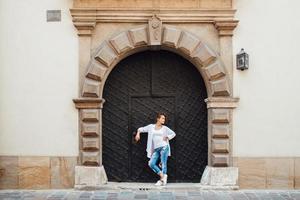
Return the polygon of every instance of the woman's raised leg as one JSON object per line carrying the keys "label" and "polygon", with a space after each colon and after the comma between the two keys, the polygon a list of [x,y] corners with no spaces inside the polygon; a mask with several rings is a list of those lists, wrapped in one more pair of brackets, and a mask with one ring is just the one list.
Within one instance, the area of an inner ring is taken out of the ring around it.
{"label": "woman's raised leg", "polygon": [[151,157],[151,159],[149,161],[149,166],[155,173],[159,175],[161,174],[161,170],[160,169],[156,164],[159,158],[160,158],[160,154],[159,151],[157,151],[155,150]]}

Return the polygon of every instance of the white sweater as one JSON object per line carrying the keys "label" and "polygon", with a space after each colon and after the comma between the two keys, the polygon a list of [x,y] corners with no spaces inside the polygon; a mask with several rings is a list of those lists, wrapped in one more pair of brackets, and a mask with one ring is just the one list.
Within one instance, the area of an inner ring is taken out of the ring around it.
{"label": "white sweater", "polygon": [[[147,153],[147,157],[150,159],[154,151],[153,136],[153,131],[155,127],[155,124],[149,124],[149,125],[142,127],[138,128],[138,132],[142,132],[140,133],[146,132],[148,133],[147,142],[147,147],[146,149]],[[162,128],[162,132],[163,130],[166,136],[167,136],[169,140],[173,139],[176,135],[174,131],[167,127],[168,126],[163,125]],[[171,156],[171,149],[169,143],[169,141],[167,141],[167,142],[169,146],[169,155],[167,156]]]}

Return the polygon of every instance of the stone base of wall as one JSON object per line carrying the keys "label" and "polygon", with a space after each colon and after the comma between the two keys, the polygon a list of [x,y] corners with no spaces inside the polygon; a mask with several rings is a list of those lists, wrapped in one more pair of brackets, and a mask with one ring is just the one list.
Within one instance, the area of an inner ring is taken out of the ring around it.
{"label": "stone base of wall", "polygon": [[74,187],[75,189],[90,190],[100,189],[103,185],[107,184],[108,180],[104,167],[104,166],[97,167],[93,166],[76,166],[75,169],[75,185]]}
{"label": "stone base of wall", "polygon": [[300,189],[300,157],[273,157],[275,158],[267,157],[255,157],[251,158],[247,157],[234,157],[233,160],[233,165],[239,168],[239,185],[240,189],[295,189]]}
{"label": "stone base of wall", "polygon": [[[19,156],[0,156],[0,189],[57,189],[74,188],[75,180],[75,166],[78,165],[78,157],[53,157],[41,156],[35,157]],[[233,157],[233,166],[238,167],[239,171],[239,177],[238,184],[240,189],[300,189],[300,157],[279,157],[275,158],[267,157],[257,157],[253,158],[245,157]]]}
{"label": "stone base of wall", "polygon": [[75,167],[78,162],[78,157],[56,157],[38,156],[30,157],[24,156],[20,157],[16,156],[0,156],[0,189],[55,189],[74,188],[74,181]]}
{"label": "stone base of wall", "polygon": [[236,187],[238,190],[238,186],[237,184],[238,182],[238,168],[236,167],[216,167],[206,166],[206,167],[202,175],[201,181],[199,182],[203,185],[218,186],[237,186],[237,187]]}

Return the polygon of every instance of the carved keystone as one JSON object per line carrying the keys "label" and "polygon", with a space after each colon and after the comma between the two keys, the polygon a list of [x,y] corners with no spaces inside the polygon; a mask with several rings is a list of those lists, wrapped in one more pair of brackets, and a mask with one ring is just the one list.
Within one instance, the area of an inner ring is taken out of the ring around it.
{"label": "carved keystone", "polygon": [[162,21],[155,15],[148,21],[149,29],[149,33],[150,45],[161,45],[162,26]]}

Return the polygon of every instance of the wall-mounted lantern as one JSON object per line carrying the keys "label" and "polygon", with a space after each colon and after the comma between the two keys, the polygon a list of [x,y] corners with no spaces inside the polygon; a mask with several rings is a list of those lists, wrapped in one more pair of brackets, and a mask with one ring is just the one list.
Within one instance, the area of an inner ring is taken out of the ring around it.
{"label": "wall-mounted lantern", "polygon": [[246,69],[248,69],[249,65],[249,55],[245,52],[243,48],[242,48],[240,52],[236,55],[236,61],[237,69],[242,70],[242,71]]}

